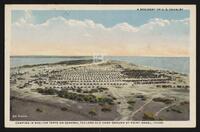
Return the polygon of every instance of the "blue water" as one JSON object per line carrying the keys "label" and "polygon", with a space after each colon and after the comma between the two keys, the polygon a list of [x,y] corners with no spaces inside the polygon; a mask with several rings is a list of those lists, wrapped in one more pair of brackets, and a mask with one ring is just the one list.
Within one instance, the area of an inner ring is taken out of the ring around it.
{"label": "blue water", "polygon": [[25,65],[41,64],[49,63],[53,63],[63,61],[77,60],[84,59],[91,59],[91,57],[83,57],[85,58],[81,57],[52,57],[52,56],[50,57],[46,56],[48,57],[38,56],[37,57],[31,56],[22,56],[24,57],[20,56],[21,57],[16,56],[12,56],[10,59],[11,63],[11,67],[13,67]]}
{"label": "blue water", "polygon": [[[146,57],[120,56],[106,56],[105,59],[108,60],[114,60],[125,61],[130,63],[148,66],[174,71],[187,74],[189,73],[189,57]],[[66,61],[84,59],[91,59],[92,57],[52,57],[11,57],[11,67],[13,67],[25,65],[40,64],[49,63],[53,63],[62,61]]]}
{"label": "blue water", "polygon": [[182,73],[189,74],[189,57],[138,57],[122,56],[116,57],[111,56],[113,57],[106,57],[109,59],[115,60],[124,61],[135,64],[143,65],[157,68],[161,68],[162,69],[174,71]]}

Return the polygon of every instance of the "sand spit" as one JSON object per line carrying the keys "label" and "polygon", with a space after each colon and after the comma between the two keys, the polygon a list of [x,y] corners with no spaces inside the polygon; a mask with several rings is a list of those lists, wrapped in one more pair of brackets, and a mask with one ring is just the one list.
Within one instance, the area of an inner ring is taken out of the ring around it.
{"label": "sand spit", "polygon": [[10,85],[11,83],[11,120],[71,120],[75,121],[84,120],[146,120],[189,120],[189,79],[187,75],[171,71],[157,69],[144,66],[140,66],[119,61],[105,61],[93,63],[91,60],[80,60],[78,61],[61,62],[52,64],[32,65],[11,68]]}

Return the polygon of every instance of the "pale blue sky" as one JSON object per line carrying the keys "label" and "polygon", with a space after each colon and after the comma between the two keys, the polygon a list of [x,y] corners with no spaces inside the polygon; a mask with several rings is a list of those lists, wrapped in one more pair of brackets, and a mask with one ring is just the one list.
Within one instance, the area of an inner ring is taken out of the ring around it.
{"label": "pale blue sky", "polygon": [[[181,20],[179,19],[189,18],[189,10],[177,11],[147,11],[127,10],[89,10],[91,11],[83,10],[42,10],[44,11],[39,10],[33,10],[31,11],[33,19],[32,23],[36,24],[45,22],[49,18],[61,16],[67,19],[83,20],[88,19],[92,20],[96,23],[100,23],[107,27],[113,26],[117,24],[118,23],[126,22],[130,24],[130,25],[137,26],[147,23],[148,21],[149,20],[153,18],[169,19]],[[23,10],[14,10],[12,16],[12,22],[16,22],[17,21],[25,15],[25,11]]]}
{"label": "pale blue sky", "polygon": [[[126,10],[48,10],[27,10],[29,11],[21,10],[14,10],[12,16],[12,41],[12,55],[79,55],[90,55],[94,53],[104,53],[108,55],[153,56],[188,56],[189,52],[188,48],[190,43],[189,25],[190,21],[189,10],[179,11],[148,11]],[[47,46],[49,50],[46,50]]]}

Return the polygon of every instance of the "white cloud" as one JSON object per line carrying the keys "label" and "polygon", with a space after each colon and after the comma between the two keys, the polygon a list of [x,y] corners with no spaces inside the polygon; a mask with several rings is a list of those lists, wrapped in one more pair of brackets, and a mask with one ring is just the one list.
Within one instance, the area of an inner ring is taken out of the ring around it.
{"label": "white cloud", "polygon": [[34,24],[30,21],[32,21],[31,13],[27,11],[26,17],[13,24],[12,29],[13,29],[12,36],[12,54],[24,54],[25,51],[30,54],[41,54],[46,52],[40,50],[47,50],[47,46],[49,51],[45,53],[53,54],[66,55],[86,55],[91,54],[94,52],[102,52],[111,55],[170,55],[175,56],[188,54],[189,40],[189,19],[177,20],[166,20],[158,18],[152,19],[147,22],[147,23],[137,27],[135,27],[127,23],[121,23],[117,24],[112,27],[106,27],[103,25],[95,22],[91,20],[82,20],[84,21],[69,19],[69,20],[62,17],[57,17],[48,19],[47,21],[41,24]]}
{"label": "white cloud", "polygon": [[132,32],[136,32],[139,30],[137,28],[132,26],[127,23],[123,22],[125,23],[121,23],[116,25],[111,29],[115,29],[121,31],[119,30],[123,31]]}

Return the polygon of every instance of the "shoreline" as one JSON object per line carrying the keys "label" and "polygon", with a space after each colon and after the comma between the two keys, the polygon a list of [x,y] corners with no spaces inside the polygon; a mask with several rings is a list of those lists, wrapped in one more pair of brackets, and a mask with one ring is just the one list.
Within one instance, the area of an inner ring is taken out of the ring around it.
{"label": "shoreline", "polygon": [[[165,66],[163,67],[158,65],[157,63],[160,62],[161,63],[165,62],[163,65],[166,63],[176,63],[178,62],[174,62],[174,59],[177,58],[181,59],[179,63],[183,63],[185,64],[181,64],[174,66],[176,67],[183,66],[181,65],[185,65],[188,67],[189,67],[188,63],[187,66],[183,61],[185,61],[189,62],[189,57],[155,57],[137,56],[131,56],[133,60],[131,60],[130,56],[120,56],[119,58],[115,58],[118,56],[106,56],[104,57],[106,61],[124,61],[131,64],[135,64],[139,65],[153,68],[162,70],[166,70],[171,71],[178,72],[182,74],[186,74],[189,75],[189,69],[179,70],[176,68],[175,69],[171,66],[167,64],[168,65],[167,67]],[[82,56],[78,57],[68,56],[55,57],[51,56],[52,57],[35,56],[37,57],[31,56],[27,58],[24,56],[17,57],[13,56],[11,56],[11,68],[22,67],[25,65],[44,65],[44,64],[48,65],[54,64],[65,61],[88,60],[92,60],[92,56]],[[12,59],[26,59],[24,64],[16,64],[19,62],[17,62],[18,60],[12,64]],[[33,59],[33,62],[38,60],[35,59],[44,59],[44,61],[42,62],[37,62],[30,64],[28,64],[28,59]],[[156,64],[146,64],[150,61],[155,61],[156,63]],[[52,59],[56,59],[54,58],[62,59],[57,61],[55,60],[51,60]],[[71,60],[63,60],[65,59],[73,59]],[[48,62],[48,60],[49,58],[50,60],[50,62]],[[170,59],[173,59],[171,62]],[[170,60],[165,60],[168,59]],[[45,62],[46,60],[47,62]],[[183,59],[185,60],[182,60]],[[159,61],[157,62],[156,61]]]}

